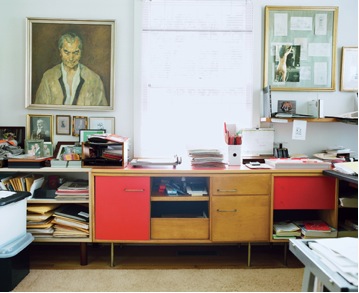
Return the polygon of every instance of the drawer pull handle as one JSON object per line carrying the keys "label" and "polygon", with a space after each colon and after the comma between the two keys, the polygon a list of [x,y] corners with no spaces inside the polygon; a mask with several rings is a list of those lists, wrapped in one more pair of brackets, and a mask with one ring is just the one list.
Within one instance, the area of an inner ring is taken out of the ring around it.
{"label": "drawer pull handle", "polygon": [[217,189],[217,192],[237,192],[237,189],[230,189],[226,190],[222,189]]}
{"label": "drawer pull handle", "polygon": [[125,188],[124,191],[127,192],[143,192],[146,190],[142,189],[129,189]]}
{"label": "drawer pull handle", "polygon": [[227,210],[217,209],[217,212],[237,212],[237,209],[229,210]]}

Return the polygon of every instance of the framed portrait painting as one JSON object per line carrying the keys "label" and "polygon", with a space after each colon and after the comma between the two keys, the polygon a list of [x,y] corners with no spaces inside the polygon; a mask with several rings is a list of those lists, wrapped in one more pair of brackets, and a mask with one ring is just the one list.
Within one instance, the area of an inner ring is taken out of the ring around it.
{"label": "framed portrait painting", "polygon": [[28,114],[27,117],[27,125],[26,129],[27,135],[26,134],[27,139],[41,139],[45,142],[53,142],[53,115],[32,114]]}
{"label": "framed portrait painting", "polygon": [[[114,52],[115,20],[83,20],[61,19],[27,18],[27,36],[26,61],[27,65],[26,80],[26,108],[33,109],[89,110],[113,110],[114,82]],[[70,86],[67,81],[67,74],[70,70],[75,73]],[[70,93],[71,87],[74,93]]]}
{"label": "framed portrait painting", "polygon": [[338,7],[290,6],[265,6],[265,33],[264,68],[263,87],[270,86],[272,91],[335,91],[336,64],[336,46],[338,15]]}

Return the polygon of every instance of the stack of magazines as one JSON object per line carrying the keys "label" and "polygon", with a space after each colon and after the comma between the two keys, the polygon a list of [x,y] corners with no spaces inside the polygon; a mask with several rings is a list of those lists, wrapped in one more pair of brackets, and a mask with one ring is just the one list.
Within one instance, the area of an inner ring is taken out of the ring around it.
{"label": "stack of magazines", "polygon": [[56,194],[55,198],[59,200],[87,200],[89,197],[89,188],[88,181],[86,180],[78,180],[74,181],[68,181],[59,186],[55,193]]}
{"label": "stack of magazines", "polygon": [[223,161],[223,154],[217,149],[193,149],[188,151],[188,153],[191,158],[191,162],[192,166],[205,167],[223,167],[226,165]]}
{"label": "stack of magazines", "polygon": [[54,237],[63,237],[74,238],[89,237],[89,211],[87,206],[80,205],[74,204],[68,204],[60,206],[54,213],[53,221],[55,230],[53,234]]}

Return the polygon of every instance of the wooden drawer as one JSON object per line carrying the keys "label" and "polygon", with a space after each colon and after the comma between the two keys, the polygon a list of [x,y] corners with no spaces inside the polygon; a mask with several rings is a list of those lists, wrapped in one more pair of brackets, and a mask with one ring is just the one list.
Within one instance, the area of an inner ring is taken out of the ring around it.
{"label": "wooden drawer", "polygon": [[223,242],[227,241],[231,242],[250,241],[268,241],[269,239],[270,195],[258,195],[246,196],[227,196],[213,197],[211,201],[211,240],[215,242]]}
{"label": "wooden drawer", "polygon": [[211,183],[212,195],[239,195],[243,194],[246,195],[259,194],[263,194],[267,195],[270,194],[271,180],[270,174],[245,174],[241,175],[229,175],[213,177]]}
{"label": "wooden drawer", "polygon": [[278,210],[295,209],[334,209],[335,205],[336,179],[331,177],[319,176],[274,176],[274,187],[273,208]]}
{"label": "wooden drawer", "polygon": [[200,240],[209,239],[209,218],[151,218],[151,239],[167,239],[188,240],[193,239]]}

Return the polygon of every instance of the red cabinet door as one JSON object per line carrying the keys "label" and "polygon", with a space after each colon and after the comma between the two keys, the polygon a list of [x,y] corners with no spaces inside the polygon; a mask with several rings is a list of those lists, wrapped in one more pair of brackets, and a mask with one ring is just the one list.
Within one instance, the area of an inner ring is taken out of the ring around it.
{"label": "red cabinet door", "polygon": [[274,197],[273,201],[274,209],[282,210],[291,209],[335,209],[335,178],[323,176],[274,176]]}
{"label": "red cabinet door", "polygon": [[98,240],[148,240],[150,237],[150,177],[135,177],[95,176],[95,238]]}

